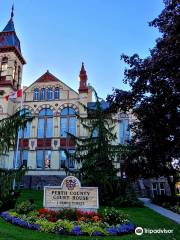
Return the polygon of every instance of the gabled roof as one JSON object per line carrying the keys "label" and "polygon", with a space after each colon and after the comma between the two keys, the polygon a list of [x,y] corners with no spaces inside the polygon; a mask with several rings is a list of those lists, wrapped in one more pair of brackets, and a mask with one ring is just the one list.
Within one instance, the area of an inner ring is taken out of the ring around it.
{"label": "gabled roof", "polygon": [[29,86],[24,90],[26,91],[35,84],[38,83],[43,83],[52,82],[56,82],[64,85],[71,90],[77,94],[78,94],[76,91],[60,80],[52,74],[47,70],[42,76],[35,81]]}
{"label": "gabled roof", "polygon": [[43,83],[44,81],[44,83],[47,82],[53,82],[51,81],[56,82],[60,82],[60,80],[58,79],[52,74],[47,70],[46,74],[45,72],[40,78],[38,78],[35,82],[41,83],[39,82]]}

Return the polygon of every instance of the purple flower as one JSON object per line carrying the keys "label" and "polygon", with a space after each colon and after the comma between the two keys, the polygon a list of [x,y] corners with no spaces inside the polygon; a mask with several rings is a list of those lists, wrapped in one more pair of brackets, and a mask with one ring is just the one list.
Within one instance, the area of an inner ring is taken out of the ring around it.
{"label": "purple flower", "polygon": [[39,224],[33,224],[35,223],[31,224],[29,222],[28,227],[28,228],[32,230],[36,230],[39,231],[40,229],[40,228]]}
{"label": "purple flower", "polygon": [[94,236],[102,236],[104,234],[100,233],[102,232],[96,231],[91,234]]}
{"label": "purple flower", "polygon": [[12,224],[17,225],[21,227],[27,228],[35,230],[39,230],[40,228],[41,227],[37,224],[33,224],[29,223],[24,220],[20,219],[20,218],[9,215],[9,213],[7,212],[2,212],[1,214],[0,212],[0,216],[5,220],[12,223]]}
{"label": "purple flower", "polygon": [[72,233],[75,235],[80,235],[81,234],[81,230],[79,226],[77,225],[76,224],[73,228]]}
{"label": "purple flower", "polygon": [[117,230],[119,234],[126,233],[128,233],[133,232],[135,227],[134,224],[130,223],[126,223],[128,224],[122,224],[118,226],[120,227],[117,227]]}
{"label": "purple flower", "polygon": [[110,235],[117,235],[118,231],[116,227],[111,227],[107,229],[107,230]]}

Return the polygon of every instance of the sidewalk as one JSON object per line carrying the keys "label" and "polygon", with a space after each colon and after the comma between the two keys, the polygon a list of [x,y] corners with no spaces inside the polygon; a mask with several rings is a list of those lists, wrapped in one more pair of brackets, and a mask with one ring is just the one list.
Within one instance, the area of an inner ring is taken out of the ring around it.
{"label": "sidewalk", "polygon": [[179,224],[180,224],[180,215],[164,208],[157,205],[151,203],[149,198],[139,198],[139,201],[140,199],[143,203],[144,201],[144,205],[158,213],[174,221]]}

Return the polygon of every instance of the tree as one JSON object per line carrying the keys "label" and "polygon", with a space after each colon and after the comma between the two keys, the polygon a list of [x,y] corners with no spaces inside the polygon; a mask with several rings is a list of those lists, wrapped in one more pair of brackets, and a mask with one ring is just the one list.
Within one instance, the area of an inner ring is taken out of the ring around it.
{"label": "tree", "polygon": [[150,23],[150,26],[158,28],[162,35],[161,38],[157,39],[155,47],[150,52],[150,56],[142,60],[137,53],[130,57],[124,54],[120,57],[130,66],[125,70],[125,74],[124,82],[130,84],[131,91],[126,91],[115,89],[113,94],[108,96],[107,99],[111,104],[112,109],[116,111],[120,109],[124,111],[132,110],[132,113],[136,116],[137,120],[132,127],[134,134],[132,141],[132,146],[135,150],[128,158],[128,162],[127,171],[131,174],[131,169],[136,169],[136,177],[142,176],[145,177],[155,177],[166,176],[171,190],[171,194],[175,195],[175,184],[177,180],[177,168],[174,168],[172,162],[175,159],[180,159],[180,70],[180,13],[180,0],[165,1],[165,7],[159,16]]}
{"label": "tree", "polygon": [[113,144],[113,141],[117,138],[114,129],[114,120],[111,113],[106,111],[107,103],[99,98],[96,92],[94,90],[95,94],[96,102],[92,103],[88,106],[83,106],[87,112],[87,117],[80,117],[80,121],[82,125],[88,132],[89,136],[83,139],[75,136],[69,133],[70,137],[74,139],[76,143],[76,148],[75,153],[73,156],[78,163],[80,167],[79,172],[81,180],[84,185],[91,186],[95,186],[99,187],[100,202],[103,203],[110,201],[117,195],[117,191],[114,189],[118,186],[117,170],[114,165],[114,161],[118,154],[122,152],[124,148],[122,146]]}
{"label": "tree", "polygon": [[[21,127],[23,130],[26,126],[27,122],[32,120],[32,118],[27,115],[25,111],[22,110],[17,112],[13,115],[4,119],[0,120],[0,157],[5,156],[7,155],[10,149],[14,149],[16,144],[18,131]],[[25,171],[21,165],[20,168],[15,170],[11,169],[9,170],[0,168],[0,208],[12,207],[12,203],[13,205],[15,200],[14,196],[13,185],[14,180],[17,182],[19,182],[21,178],[25,173]]]}

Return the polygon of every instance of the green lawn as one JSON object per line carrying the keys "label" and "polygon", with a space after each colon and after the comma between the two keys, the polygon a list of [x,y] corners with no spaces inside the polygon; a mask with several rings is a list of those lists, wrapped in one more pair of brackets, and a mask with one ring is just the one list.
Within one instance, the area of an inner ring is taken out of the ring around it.
{"label": "green lawn", "polygon": [[[127,235],[115,237],[84,237],[66,236],[51,234],[36,232],[31,230],[27,230],[13,225],[4,221],[4,220],[0,219],[0,240],[58,240],[74,240],[78,239],[79,240],[83,239],[90,240],[88,239],[94,240],[99,239],[108,240],[112,239],[117,240],[119,239],[126,240],[142,239],[143,240],[149,239],[154,240],[180,240],[180,229],[179,225],[171,221],[149,209],[145,207],[146,208],[122,208],[123,211],[128,214],[130,219],[138,226],[145,227],[143,228],[157,229],[161,228],[162,229],[173,229],[175,234],[143,234],[142,236],[138,236],[134,234]],[[26,199],[33,198],[38,208],[42,207],[43,195],[43,191],[27,190],[23,190],[21,195],[17,201],[22,201]]]}

